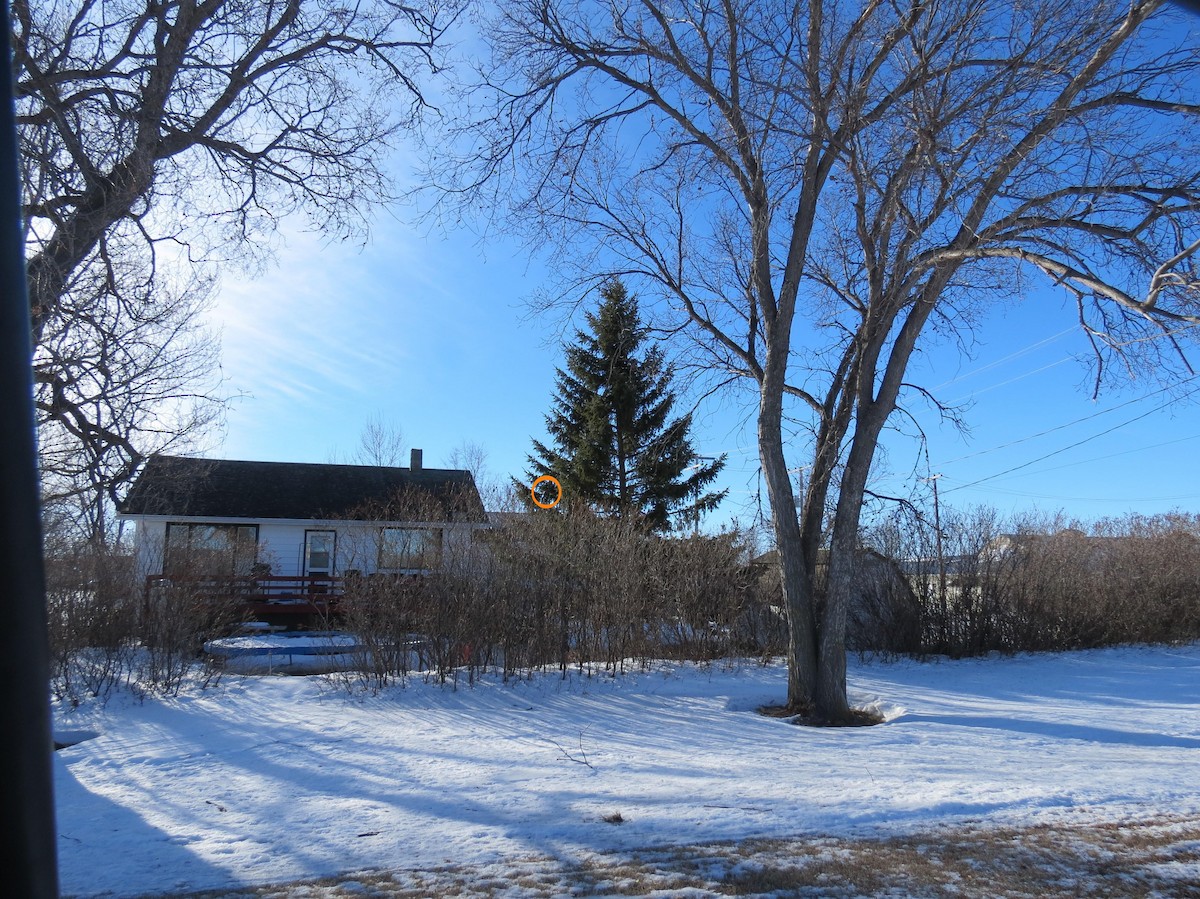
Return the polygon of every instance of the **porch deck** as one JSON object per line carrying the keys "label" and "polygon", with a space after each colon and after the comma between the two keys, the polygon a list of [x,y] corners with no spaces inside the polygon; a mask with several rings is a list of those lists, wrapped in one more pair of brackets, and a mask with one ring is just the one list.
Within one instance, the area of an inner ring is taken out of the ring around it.
{"label": "porch deck", "polygon": [[163,597],[172,593],[181,594],[200,602],[243,601],[248,618],[263,619],[279,616],[318,616],[323,618],[336,615],[339,601],[344,593],[345,578],[340,576],[282,576],[278,575],[234,577],[151,575],[146,578],[144,599],[148,607],[157,597]]}

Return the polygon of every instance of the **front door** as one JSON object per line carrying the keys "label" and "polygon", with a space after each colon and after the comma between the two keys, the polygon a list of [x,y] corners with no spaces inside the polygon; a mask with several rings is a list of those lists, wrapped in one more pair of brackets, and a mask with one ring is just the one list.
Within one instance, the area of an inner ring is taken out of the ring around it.
{"label": "front door", "polygon": [[305,535],[304,566],[304,576],[327,577],[334,574],[336,534],[333,530],[306,530]]}

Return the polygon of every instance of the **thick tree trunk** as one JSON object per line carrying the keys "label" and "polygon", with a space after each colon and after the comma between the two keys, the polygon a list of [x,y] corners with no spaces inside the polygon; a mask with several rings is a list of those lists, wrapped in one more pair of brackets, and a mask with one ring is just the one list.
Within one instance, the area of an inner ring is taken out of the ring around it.
{"label": "thick tree trunk", "polygon": [[873,410],[869,420],[859,419],[842,477],[832,531],[825,605],[820,628],[819,661],[815,691],[815,715],[832,723],[845,723],[851,718],[846,686],[846,629],[848,610],[855,591],[861,508],[879,432],[886,417]]}
{"label": "thick tree trunk", "polygon": [[[854,432],[840,481],[831,537],[829,566],[824,609],[819,630],[819,662],[815,687],[815,715],[832,723],[848,723],[851,719],[846,682],[846,626],[849,607],[855,592],[862,506],[870,471],[884,425],[896,407],[903,375],[917,339],[932,308],[932,304],[916,304],[902,326],[886,362],[884,377],[875,396],[870,395],[872,383],[855,386]],[[892,322],[886,322],[887,327],[874,328],[875,342],[864,347],[862,372],[876,372],[878,358]]]}
{"label": "thick tree trunk", "polygon": [[814,703],[814,687],[817,682],[817,661],[811,571],[805,560],[795,501],[792,491],[782,444],[782,390],[771,390],[765,382],[761,390],[758,435],[760,456],[767,485],[777,546],[784,603],[787,610],[789,635],[788,664],[789,671],[787,704],[790,709],[809,711]]}

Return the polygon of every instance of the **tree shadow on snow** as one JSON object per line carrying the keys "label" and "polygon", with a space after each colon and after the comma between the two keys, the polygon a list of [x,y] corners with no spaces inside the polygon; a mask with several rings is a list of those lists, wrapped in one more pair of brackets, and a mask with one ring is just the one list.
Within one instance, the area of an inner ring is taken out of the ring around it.
{"label": "tree shadow on snow", "polygon": [[1129,731],[1105,727],[999,716],[957,715],[927,715],[907,713],[893,720],[891,724],[925,723],[1008,731],[1054,738],[1079,740],[1089,742],[1162,748],[1200,748],[1200,738],[1141,731]]}
{"label": "tree shadow on snow", "polygon": [[229,874],[202,859],[177,838],[152,826],[134,809],[119,804],[90,790],[79,782],[65,761],[56,757],[54,768],[54,791],[60,888],[63,896],[129,895],[131,873],[136,872],[137,890],[168,890],[182,886],[194,887],[228,882]]}

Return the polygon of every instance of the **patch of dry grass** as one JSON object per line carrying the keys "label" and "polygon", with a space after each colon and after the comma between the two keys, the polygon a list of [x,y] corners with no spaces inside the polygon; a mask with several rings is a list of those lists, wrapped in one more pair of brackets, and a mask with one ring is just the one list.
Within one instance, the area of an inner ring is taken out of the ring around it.
{"label": "patch of dry grass", "polygon": [[368,872],[328,879],[237,890],[186,894],[191,899],[305,899],[455,897],[506,899],[513,897],[686,895],[695,896],[870,896],[1107,897],[1130,896],[1200,897],[1200,819],[1162,816],[1152,819],[1084,825],[1042,825],[1026,828],[976,826],[952,827],[881,839],[814,837],[647,849],[636,853],[596,855],[577,861],[535,856],[513,859],[501,865]]}
{"label": "patch of dry grass", "polygon": [[792,724],[814,727],[859,727],[876,725],[885,722],[883,716],[870,710],[851,708],[845,720],[834,721],[815,715],[805,710],[785,705],[768,705],[758,708],[759,713],[767,717],[783,719]]}

